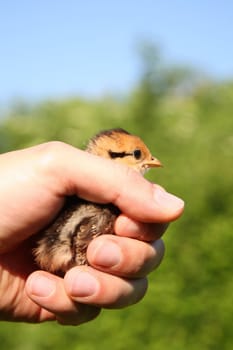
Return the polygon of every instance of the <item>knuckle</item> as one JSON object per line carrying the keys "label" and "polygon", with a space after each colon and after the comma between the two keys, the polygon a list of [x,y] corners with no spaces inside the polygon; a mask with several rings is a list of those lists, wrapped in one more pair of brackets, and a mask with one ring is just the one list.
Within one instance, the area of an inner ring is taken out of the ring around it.
{"label": "knuckle", "polygon": [[167,229],[169,225],[169,223],[159,224],[161,223],[144,224],[139,225],[140,232],[139,234],[139,238],[144,241],[151,242],[152,242],[155,240],[160,238]]}
{"label": "knuckle", "polygon": [[141,301],[145,295],[148,289],[148,279],[145,277],[141,278],[139,278],[134,280],[133,282],[134,288],[133,292],[127,300],[127,301],[124,306],[126,307],[127,306],[133,305]]}
{"label": "knuckle", "polygon": [[157,239],[159,240],[156,240],[153,244],[156,254],[156,256],[161,258],[162,260],[163,255],[164,257],[165,251],[165,244],[163,240],[161,239]]}
{"label": "knuckle", "polygon": [[38,156],[39,160],[38,162],[41,167],[47,169],[57,163],[57,160],[59,156],[60,158],[61,153],[64,153],[65,149],[70,146],[60,141],[51,141],[41,145],[38,149]]}
{"label": "knuckle", "polygon": [[[163,241],[160,239],[152,243],[141,242],[139,243],[144,244],[144,249],[141,249],[141,254],[138,254],[138,255],[137,262],[134,261],[134,265],[132,263],[131,271],[132,275],[138,277],[142,277],[146,276],[159,266],[162,261],[164,254],[165,250],[165,246]],[[134,266],[134,270],[133,269]]]}
{"label": "knuckle", "polygon": [[138,278],[131,280],[126,279],[124,280],[127,284],[127,288],[122,287],[115,291],[111,297],[108,302],[104,307],[108,309],[121,309],[130,306],[139,302],[145,295],[147,291],[148,287],[148,281],[146,277],[142,277],[144,278]]}
{"label": "knuckle", "polygon": [[152,270],[158,267],[161,263],[163,259],[165,252],[165,245],[163,240],[161,239],[159,239],[152,243],[152,246],[154,250],[154,255],[153,259]]}

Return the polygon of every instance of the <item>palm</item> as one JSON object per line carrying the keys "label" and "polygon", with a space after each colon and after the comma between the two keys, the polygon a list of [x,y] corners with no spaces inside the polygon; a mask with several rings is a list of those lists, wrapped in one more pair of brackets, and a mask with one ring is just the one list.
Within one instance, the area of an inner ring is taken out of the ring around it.
{"label": "palm", "polygon": [[0,255],[0,282],[1,288],[4,292],[4,298],[1,298],[0,302],[1,306],[2,319],[9,320],[13,320],[32,322],[44,321],[53,318],[51,314],[45,310],[42,309],[31,300],[27,295],[25,291],[25,285],[27,278],[36,268],[33,261],[31,253],[31,243],[29,240],[24,242],[13,251]]}

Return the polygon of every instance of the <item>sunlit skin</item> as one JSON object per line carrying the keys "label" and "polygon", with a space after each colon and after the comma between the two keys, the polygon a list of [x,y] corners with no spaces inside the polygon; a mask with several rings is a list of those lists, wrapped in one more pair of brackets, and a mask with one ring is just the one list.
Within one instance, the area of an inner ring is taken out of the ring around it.
{"label": "sunlit skin", "polygon": [[[102,308],[121,308],[140,301],[146,292],[147,286],[147,275],[159,265],[164,253],[164,244],[160,238],[170,222],[175,220],[182,214],[184,205],[182,200],[167,192],[159,186],[149,182],[136,172],[118,163],[102,158],[60,142],[51,142],[37,146],[0,155],[0,170],[1,174],[0,193],[0,320],[38,322],[56,320],[60,323],[76,325],[89,321],[97,316]],[[68,271],[63,278],[45,271],[41,271],[35,266],[31,252],[34,236],[53,220],[64,205],[65,198],[70,195],[76,195],[86,200],[101,203],[112,203],[120,209],[121,214],[115,221],[115,235],[103,235],[92,240],[88,247],[87,254],[89,266],[77,266]]]}

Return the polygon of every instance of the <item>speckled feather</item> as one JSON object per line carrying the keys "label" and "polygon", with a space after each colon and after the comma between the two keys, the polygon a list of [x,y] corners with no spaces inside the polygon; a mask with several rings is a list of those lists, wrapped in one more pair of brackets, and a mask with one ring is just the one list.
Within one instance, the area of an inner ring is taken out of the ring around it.
{"label": "speckled feather", "polygon": [[114,205],[102,205],[93,203],[74,197],[69,197],[66,204],[54,222],[44,231],[40,234],[40,238],[37,243],[37,247],[34,250],[35,259],[40,268],[60,275],[66,272],[67,270],[76,265],[87,265],[86,251],[88,245],[92,239],[102,234],[114,234],[114,223],[119,211]]}

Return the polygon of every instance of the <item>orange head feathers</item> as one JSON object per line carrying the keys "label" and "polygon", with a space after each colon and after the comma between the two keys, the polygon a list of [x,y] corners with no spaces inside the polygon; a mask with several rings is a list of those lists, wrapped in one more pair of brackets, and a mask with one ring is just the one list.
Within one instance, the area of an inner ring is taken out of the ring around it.
{"label": "orange head feathers", "polygon": [[112,129],[100,132],[91,139],[88,144],[86,150],[91,153],[100,156],[122,163],[138,171],[143,175],[149,168],[156,167],[161,167],[162,165],[159,160],[152,156],[149,150],[142,140],[138,137],[129,133],[125,130],[118,128],[120,129]]}

